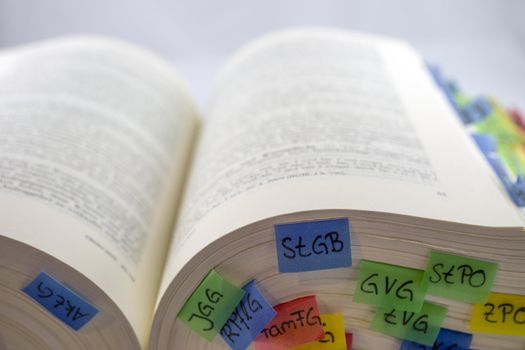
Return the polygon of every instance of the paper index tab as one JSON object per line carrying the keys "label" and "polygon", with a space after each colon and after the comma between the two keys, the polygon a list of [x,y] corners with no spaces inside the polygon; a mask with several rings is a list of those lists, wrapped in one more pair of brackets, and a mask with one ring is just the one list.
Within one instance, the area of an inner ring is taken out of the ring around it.
{"label": "paper index tab", "polygon": [[473,308],[470,324],[470,329],[475,332],[490,333],[520,336],[525,336],[525,295],[508,294],[498,293],[490,293],[488,300],[483,304],[475,304]]}
{"label": "paper index tab", "polygon": [[340,314],[322,314],[320,315],[324,332],[324,338],[289,349],[290,350],[345,350],[347,349],[345,333],[344,320],[343,316]]}
{"label": "paper index tab", "polygon": [[497,145],[495,140],[492,136],[488,134],[478,133],[473,133],[472,136],[481,152],[486,155],[489,155],[494,152],[497,152]]}
{"label": "paper index tab", "polygon": [[347,350],[352,350],[353,337],[352,333],[345,333],[346,343]]}
{"label": "paper index tab", "polygon": [[244,295],[245,291],[233,285],[219,275],[215,270],[211,270],[188,299],[177,316],[179,318],[200,335],[209,341],[213,340],[216,335],[221,329]]}
{"label": "paper index tab", "polygon": [[380,308],[376,313],[372,322],[371,329],[392,336],[403,339],[407,339],[419,343],[426,345],[432,345],[436,339],[440,330],[441,325],[446,316],[447,310],[445,307],[427,302],[425,302],[422,307],[420,312],[402,311],[395,308],[390,308],[386,309]]}
{"label": "paper index tab", "polygon": [[366,260],[362,259],[360,263],[359,273],[353,300],[354,302],[375,305],[382,307],[395,307],[400,310],[419,311],[423,305],[425,294],[425,290],[422,285],[424,271],[401,266]]}
{"label": "paper index tab", "polygon": [[98,310],[91,304],[76,293],[44,272],[40,272],[34,280],[22,290],[56,317],[69,326],[77,331],[87,323],[97,314]]}
{"label": "paper index tab", "polygon": [[310,221],[275,225],[275,235],[276,249],[278,260],[279,272],[296,272],[347,267],[352,265],[350,233],[349,226],[349,221],[346,217],[341,219],[335,219],[315,221]]}
{"label": "paper index tab", "polygon": [[437,338],[434,342],[432,346],[425,345],[415,342],[407,340],[404,340],[399,350],[430,350],[441,349],[445,350],[449,349],[458,350],[469,350],[472,340],[472,334],[466,333],[444,328],[441,328]]}
{"label": "paper index tab", "polygon": [[470,302],[475,302],[482,303],[486,301],[490,292],[498,267],[496,263],[436,251],[432,251],[430,255],[424,277],[425,284],[428,285],[427,293],[433,295]]}
{"label": "paper index tab", "polygon": [[277,315],[266,326],[261,333],[255,340],[254,345],[255,350],[276,350],[285,349],[323,338],[324,333],[320,316],[315,296],[312,295],[291,300],[274,306]]}
{"label": "paper index tab", "polygon": [[525,135],[506,113],[503,108],[498,105],[495,100],[492,100],[493,111],[490,115],[474,124],[477,132],[493,135],[498,145],[505,145],[520,143],[524,141]]}
{"label": "paper index tab", "polygon": [[221,336],[231,349],[238,350],[245,350],[257,336],[258,336],[265,326],[276,314],[275,310],[266,300],[257,288],[255,280],[253,280],[241,288],[245,291],[245,295],[223,326],[220,332]]}

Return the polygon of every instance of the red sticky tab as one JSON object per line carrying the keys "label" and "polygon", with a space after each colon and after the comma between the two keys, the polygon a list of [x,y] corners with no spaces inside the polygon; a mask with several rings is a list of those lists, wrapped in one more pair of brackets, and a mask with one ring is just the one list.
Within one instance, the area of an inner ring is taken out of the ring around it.
{"label": "red sticky tab", "polygon": [[345,333],[346,343],[347,350],[351,350],[352,348],[352,342],[353,338],[352,333]]}
{"label": "red sticky tab", "polygon": [[303,344],[323,338],[324,333],[315,296],[306,296],[276,305],[274,309],[277,313],[270,323],[268,323],[261,333],[256,338],[254,344],[255,350],[279,350]]}

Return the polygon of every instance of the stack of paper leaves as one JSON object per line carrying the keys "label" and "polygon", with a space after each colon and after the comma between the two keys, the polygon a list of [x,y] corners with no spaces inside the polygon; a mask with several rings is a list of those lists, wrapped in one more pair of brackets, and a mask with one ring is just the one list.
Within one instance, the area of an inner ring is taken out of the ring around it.
{"label": "stack of paper leaves", "polygon": [[[219,336],[209,343],[176,318],[185,302],[212,267],[234,285],[241,286],[253,279],[273,307],[298,298],[315,295],[320,315],[342,314],[346,331],[353,333],[353,349],[395,350],[412,343],[422,347],[447,343],[456,334],[457,346],[467,344],[461,338],[471,336],[471,348],[508,350],[525,348],[525,337],[511,335],[505,329],[507,322],[522,321],[519,301],[507,308],[492,298],[501,294],[509,298],[525,294],[525,237],[522,217],[456,117],[455,112],[434,82],[424,62],[405,43],[346,32],[313,29],[290,31],[266,37],[242,50],[224,69],[212,98],[208,128],[201,141],[201,159],[190,174],[191,185],[176,233],[175,255],[166,271],[150,343],[153,349],[184,348],[223,349],[227,346]],[[497,264],[497,274],[487,273],[483,298],[477,299],[481,290],[462,289],[467,283],[480,284],[480,267],[459,265],[453,257]],[[282,329],[272,323],[259,339],[281,338]],[[492,313],[488,322],[498,320],[490,330],[475,323],[487,321],[474,310]],[[439,256],[435,254],[448,254],[442,265],[427,271],[427,265]],[[339,222],[349,221],[350,241],[346,242]],[[437,280],[439,274],[443,288],[424,284],[425,276]],[[349,243],[351,262],[339,259]]]}

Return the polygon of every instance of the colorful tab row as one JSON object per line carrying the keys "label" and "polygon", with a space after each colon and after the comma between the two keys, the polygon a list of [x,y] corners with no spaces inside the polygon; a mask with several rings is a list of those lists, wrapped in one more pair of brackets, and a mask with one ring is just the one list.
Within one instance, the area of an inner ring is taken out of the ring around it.
{"label": "colorful tab row", "polygon": [[378,309],[372,322],[371,329],[396,337],[418,343],[423,346],[432,345],[436,340],[442,323],[446,316],[447,311],[445,307],[424,301],[426,294],[474,303],[487,301],[495,278],[498,267],[497,263],[436,251],[431,251],[427,263],[426,270],[421,270],[379,262],[361,259],[359,273],[353,300],[358,303],[364,303],[377,306]]}
{"label": "colorful tab row", "polygon": [[191,295],[179,313],[178,317],[197,333],[209,341],[213,340],[218,332],[232,350],[245,350],[253,341],[256,350],[276,350],[294,347],[298,350],[314,349],[347,350],[347,338],[351,343],[351,336],[345,336],[344,321],[342,315],[336,315],[328,314],[320,315],[315,295],[297,298],[271,307],[257,287],[255,281],[250,281],[241,289],[237,288],[212,269]]}
{"label": "colorful tab row", "polygon": [[365,260],[361,260],[358,278],[353,301],[359,303],[364,303],[381,307],[395,307],[402,310],[419,312],[421,308],[426,294],[470,302],[482,302],[486,301],[490,292],[498,267],[496,263],[435,251],[431,251],[426,270],[421,270],[379,262]]}

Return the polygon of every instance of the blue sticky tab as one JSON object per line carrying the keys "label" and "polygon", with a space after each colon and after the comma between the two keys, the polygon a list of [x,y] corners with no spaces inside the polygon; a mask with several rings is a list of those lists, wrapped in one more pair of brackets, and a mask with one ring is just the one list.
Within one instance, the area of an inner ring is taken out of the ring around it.
{"label": "blue sticky tab", "polygon": [[464,350],[469,349],[472,341],[472,334],[466,333],[444,328],[441,328],[437,338],[432,346],[428,346],[411,341],[405,339],[401,345],[400,350],[422,350],[445,349]]}
{"label": "blue sticky tab", "polygon": [[467,124],[479,122],[489,116],[492,111],[492,107],[486,99],[482,97],[477,97],[466,105],[462,107],[462,111],[467,120],[466,119]]}
{"label": "blue sticky tab", "polygon": [[477,109],[479,114],[481,115],[482,119],[486,117],[492,112],[493,108],[490,102],[484,97],[480,96],[475,98],[473,102],[474,108],[476,108]]}
{"label": "blue sticky tab", "polygon": [[78,330],[93,318],[98,311],[95,307],[90,304],[71,290],[62,285],[62,284],[45,273],[41,271],[31,283],[22,290],[56,317],[72,328]]}
{"label": "blue sticky tab", "polygon": [[491,152],[492,153],[497,151],[497,148],[496,141],[493,136],[487,134],[479,133],[473,133],[472,136],[482,153],[488,156]]}
{"label": "blue sticky tab", "polygon": [[511,193],[510,194],[513,200],[518,207],[522,207],[525,206],[525,182],[522,175],[518,174],[517,178],[515,183],[510,186]]}
{"label": "blue sticky tab", "polygon": [[349,221],[346,217],[341,219],[335,219],[275,225],[275,238],[279,269],[279,272],[296,272],[327,269],[352,266],[349,225]]}
{"label": "blue sticky tab", "polygon": [[256,287],[254,279],[242,288],[245,292],[244,296],[222,328],[220,332],[221,336],[231,349],[238,350],[245,350],[258,335],[259,335],[266,325],[277,313],[270,304],[269,304]]}
{"label": "blue sticky tab", "polygon": [[440,67],[434,64],[428,63],[426,63],[427,67],[433,78],[436,85],[442,89],[444,89],[445,84],[444,80]]}

